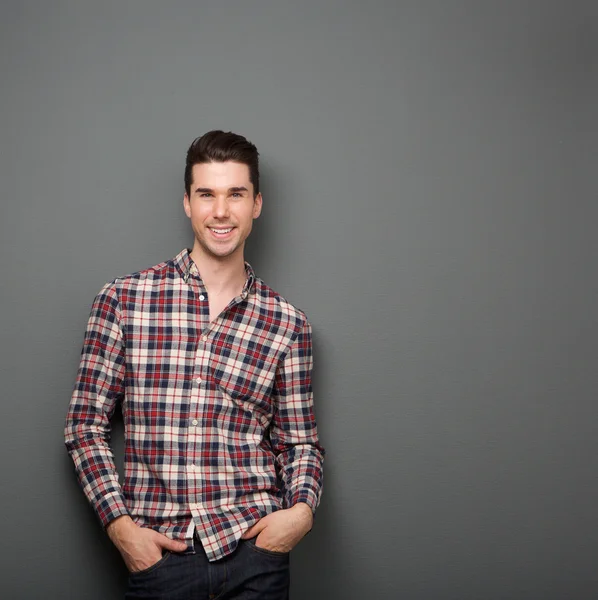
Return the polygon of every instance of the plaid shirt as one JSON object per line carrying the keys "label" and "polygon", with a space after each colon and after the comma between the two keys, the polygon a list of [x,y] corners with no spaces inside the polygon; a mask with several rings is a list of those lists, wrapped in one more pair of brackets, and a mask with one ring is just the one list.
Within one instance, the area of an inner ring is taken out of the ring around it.
{"label": "plaid shirt", "polygon": [[[173,538],[185,539],[188,553],[194,553],[194,531],[212,562],[232,552],[244,531],[268,513],[304,501],[314,512],[321,498],[324,449],[319,445],[313,407],[311,385],[311,327],[304,314],[265,285],[246,262],[247,279],[243,290],[214,321],[210,322],[207,291],[187,248],[171,260],[106,284],[95,298],[87,326],[79,369],[66,421],[65,442],[86,495],[104,526],[120,515],[128,514],[140,526],[150,527]],[[125,425],[124,481],[121,488],[109,444],[111,415],[120,401]]]}

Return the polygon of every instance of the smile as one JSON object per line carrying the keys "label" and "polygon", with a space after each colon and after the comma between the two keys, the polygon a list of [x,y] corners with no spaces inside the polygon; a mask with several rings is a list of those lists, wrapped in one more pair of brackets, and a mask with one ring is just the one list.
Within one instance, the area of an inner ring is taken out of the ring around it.
{"label": "smile", "polygon": [[216,228],[210,227],[208,228],[215,236],[220,237],[226,236],[231,232],[232,232],[234,228],[233,227],[225,228]]}

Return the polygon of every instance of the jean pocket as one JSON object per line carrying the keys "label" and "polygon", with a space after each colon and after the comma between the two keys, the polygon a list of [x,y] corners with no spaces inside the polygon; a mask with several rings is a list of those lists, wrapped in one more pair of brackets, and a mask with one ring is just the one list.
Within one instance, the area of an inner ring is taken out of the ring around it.
{"label": "jean pocket", "polygon": [[147,568],[139,571],[130,572],[129,575],[133,577],[146,575],[156,570],[162,566],[168,559],[171,555],[170,551],[166,551],[163,555],[160,560],[155,563]]}
{"label": "jean pocket", "polygon": [[264,555],[281,558],[288,558],[290,553],[288,552],[283,552],[271,550],[257,546],[255,537],[247,540],[249,547],[256,552]]}

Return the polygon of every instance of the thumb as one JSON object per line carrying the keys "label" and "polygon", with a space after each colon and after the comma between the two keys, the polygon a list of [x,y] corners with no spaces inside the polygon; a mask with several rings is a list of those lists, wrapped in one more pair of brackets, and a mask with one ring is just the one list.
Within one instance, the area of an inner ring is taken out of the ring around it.
{"label": "thumb", "polygon": [[248,539],[252,538],[256,536],[266,527],[267,523],[262,523],[263,519],[262,519],[252,526],[243,534],[242,539]]}
{"label": "thumb", "polygon": [[184,541],[180,540],[174,540],[163,535],[160,544],[164,549],[174,552],[181,552],[187,549],[187,545]]}

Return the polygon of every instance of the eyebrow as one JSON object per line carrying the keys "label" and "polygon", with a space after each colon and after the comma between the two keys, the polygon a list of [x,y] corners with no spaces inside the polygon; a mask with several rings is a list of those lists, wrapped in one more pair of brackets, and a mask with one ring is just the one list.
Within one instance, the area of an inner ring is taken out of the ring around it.
{"label": "eyebrow", "polygon": [[[243,186],[235,186],[237,187],[232,187],[228,189],[228,193],[241,192],[245,191],[246,192],[250,191],[245,187]],[[196,193],[214,193],[214,190],[210,188],[206,188],[200,187],[195,189]]]}

